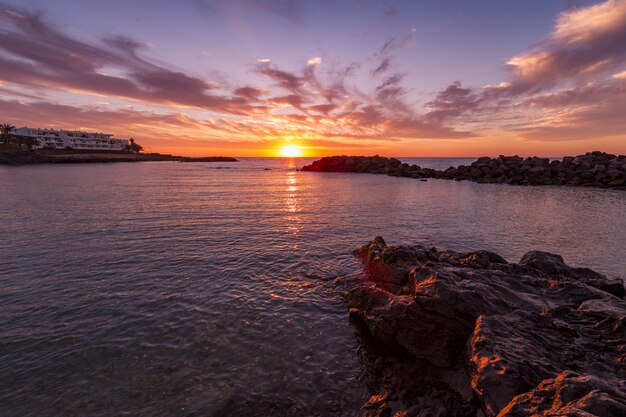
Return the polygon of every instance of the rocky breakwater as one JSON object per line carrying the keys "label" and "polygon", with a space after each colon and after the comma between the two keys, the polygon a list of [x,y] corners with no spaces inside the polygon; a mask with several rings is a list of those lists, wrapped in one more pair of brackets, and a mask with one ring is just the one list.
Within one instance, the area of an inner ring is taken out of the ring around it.
{"label": "rocky breakwater", "polygon": [[302,168],[302,171],[323,172],[343,172],[366,173],[415,178],[440,178],[454,180],[467,180],[482,183],[503,183],[517,185],[558,185],[599,187],[626,190],[626,155],[615,155],[596,151],[573,157],[565,157],[560,160],[551,160],[547,158],[532,157],[524,158],[517,156],[481,157],[468,166],[451,167],[443,171],[402,163],[399,159],[382,157],[342,156],[325,157]]}
{"label": "rocky breakwater", "polygon": [[376,155],[368,157],[364,156],[337,156],[325,157],[315,161],[311,164],[303,167],[301,171],[320,172],[344,172],[359,173],[382,174],[391,176],[395,176],[417,178],[438,178],[442,177],[442,172],[437,170],[426,168],[422,168],[418,165],[403,163],[399,160],[395,158],[389,158]]}
{"label": "rocky breakwater", "polygon": [[463,180],[469,180],[484,183],[503,183],[519,185],[554,185],[587,186],[626,189],[626,156],[610,154],[596,151],[573,157],[565,157],[561,160],[551,160],[547,158],[532,157],[524,158],[517,156],[500,156],[496,158],[482,157],[468,166],[451,167],[443,172],[443,177],[448,179]]}
{"label": "rocky breakwater", "polygon": [[510,263],[497,254],[486,251],[461,253],[420,246],[388,247],[382,238],[378,238],[356,251],[364,263],[366,274],[359,286],[349,292],[348,298],[351,318],[377,354],[365,355],[371,372],[380,378],[372,385],[380,392],[363,407],[366,416],[391,416],[394,400],[401,400],[403,404],[396,416],[601,416],[626,416],[626,313],[625,290],[622,280],[608,278],[589,269],[569,267],[559,255],[536,251],[526,253],[519,263]]}

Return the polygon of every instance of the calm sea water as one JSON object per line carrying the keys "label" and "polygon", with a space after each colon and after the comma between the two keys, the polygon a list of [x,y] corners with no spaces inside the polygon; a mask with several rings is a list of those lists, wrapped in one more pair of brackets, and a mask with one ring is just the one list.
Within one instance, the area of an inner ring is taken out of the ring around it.
{"label": "calm sea water", "polygon": [[[625,277],[626,265],[626,193],[599,189],[511,186],[435,180],[426,181],[370,175],[295,172],[306,160],[244,159],[238,163],[157,163],[0,167],[0,416],[265,416],[354,415],[368,396],[354,330],[350,325],[342,295],[360,270],[350,251],[380,234],[391,244],[420,243],[459,250],[490,249],[515,262],[528,250],[539,249],[561,253],[569,264],[591,267],[611,276]],[[469,160],[406,160],[439,169]]]}

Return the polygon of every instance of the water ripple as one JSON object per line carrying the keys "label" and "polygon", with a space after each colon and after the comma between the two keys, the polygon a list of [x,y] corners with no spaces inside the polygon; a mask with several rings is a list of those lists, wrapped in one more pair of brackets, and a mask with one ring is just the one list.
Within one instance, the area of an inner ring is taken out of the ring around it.
{"label": "water ripple", "polygon": [[[368,395],[357,353],[357,341],[345,310],[344,294],[362,273],[350,251],[379,234],[392,244],[420,243],[461,250],[491,249],[516,262],[527,250],[538,249],[561,253],[569,264],[589,266],[610,275],[624,277],[625,193],[594,189],[516,187],[432,180],[427,182],[381,176],[295,172],[305,161],[246,159],[236,164],[144,164],[0,168],[0,254],[0,415],[39,416],[251,416],[354,415]],[[441,169],[460,161],[423,160],[409,162]]]}

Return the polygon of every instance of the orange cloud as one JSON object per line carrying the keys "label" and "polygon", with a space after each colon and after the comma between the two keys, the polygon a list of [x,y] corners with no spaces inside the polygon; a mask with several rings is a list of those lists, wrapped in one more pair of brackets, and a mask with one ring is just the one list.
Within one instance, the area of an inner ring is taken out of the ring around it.
{"label": "orange cloud", "polygon": [[[534,48],[508,59],[509,80],[478,88],[469,88],[456,81],[437,92],[424,108],[417,108],[407,98],[406,73],[397,67],[396,54],[411,45],[414,30],[388,40],[365,62],[355,62],[345,65],[315,56],[301,62],[300,68],[292,72],[274,64],[269,57],[253,60],[251,79],[241,85],[225,77],[219,82],[169,68],[144,58],[146,44],[132,39],[116,36],[96,42],[86,42],[70,36],[49,24],[40,14],[0,8],[0,90],[6,99],[0,100],[0,112],[14,124],[109,130],[121,136],[132,136],[157,150],[203,154],[217,152],[238,155],[259,155],[285,141],[296,140],[309,151],[325,154],[362,149],[380,154],[417,155],[454,154],[485,151],[496,142],[500,147],[497,153],[523,149],[532,140],[536,149],[554,149],[554,142],[588,140],[590,136],[607,138],[608,143],[620,145],[613,139],[626,131],[619,109],[625,108],[626,0],[610,0],[594,6],[561,13],[553,31]],[[273,7],[267,1],[248,2],[269,12],[290,15],[287,9]],[[370,76],[368,87],[357,88],[357,72]],[[71,102],[90,101],[86,106],[55,104],[71,96]]]}
{"label": "orange cloud", "polygon": [[554,30],[535,50],[512,57],[507,63],[514,77],[516,86],[520,89],[527,89],[549,87],[568,78],[589,77],[611,69],[626,61],[626,0],[609,0],[601,4],[562,13],[559,17]]}

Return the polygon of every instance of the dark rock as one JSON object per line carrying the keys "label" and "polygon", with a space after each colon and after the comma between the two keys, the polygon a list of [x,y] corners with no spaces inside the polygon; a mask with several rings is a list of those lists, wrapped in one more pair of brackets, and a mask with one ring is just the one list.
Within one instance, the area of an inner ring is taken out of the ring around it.
{"label": "dark rock", "polygon": [[343,156],[325,157],[302,168],[303,171],[326,172],[346,172],[384,174],[392,176],[415,178],[439,178],[455,180],[469,180],[481,183],[505,183],[515,185],[564,185],[573,186],[610,187],[621,190],[626,187],[626,156],[619,156],[596,151],[573,157],[564,157],[562,161],[536,157],[522,158],[518,156],[480,157],[469,166],[450,167],[444,171],[422,168],[416,165],[410,165],[393,158],[386,158],[378,156],[370,157],[353,157]]}
{"label": "dark rock", "polygon": [[613,169],[609,169],[606,173],[608,177],[614,179],[619,178],[623,178],[623,174],[620,170],[612,168]]}
{"label": "dark rock", "polygon": [[366,411],[363,415],[363,417],[391,417],[391,413],[392,411],[387,402],[388,398],[388,393],[383,393],[379,395],[373,395],[363,407]]}
{"label": "dark rock", "polygon": [[[509,263],[499,255],[486,251],[462,253],[418,246],[388,247],[382,238],[377,238],[356,252],[365,265],[366,279],[348,295],[351,316],[365,327],[372,340],[391,356],[403,357],[402,366],[391,365],[395,370],[388,385],[407,407],[408,413],[427,402],[424,386],[439,384],[439,395],[429,398],[432,409],[444,410],[438,415],[476,415],[479,409],[487,416],[566,415],[558,412],[580,409],[597,416],[621,416],[626,407],[626,303],[623,299],[625,292],[622,280],[611,280],[591,269],[571,267],[558,255],[537,251],[526,253],[518,264]],[[424,376],[405,378],[401,375],[409,362],[421,369]],[[410,389],[416,383],[420,389]]]}
{"label": "dark rock", "polygon": [[624,395],[624,382],[622,381],[616,386],[594,376],[580,375],[570,371],[564,371],[553,378],[544,380],[533,390],[515,397],[500,413],[500,417],[535,416],[539,417],[562,416],[626,416],[626,399]]}
{"label": "dark rock", "polygon": [[[302,171],[321,172],[342,172],[363,173],[384,174],[392,176],[397,176],[421,178],[429,175],[423,172],[419,166],[406,164],[394,158],[387,158],[376,155],[372,157],[356,156],[341,156],[325,157],[318,160],[309,165],[302,168]],[[436,173],[439,177],[439,172]]]}

